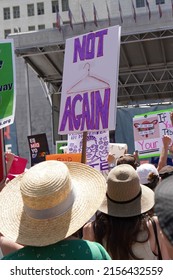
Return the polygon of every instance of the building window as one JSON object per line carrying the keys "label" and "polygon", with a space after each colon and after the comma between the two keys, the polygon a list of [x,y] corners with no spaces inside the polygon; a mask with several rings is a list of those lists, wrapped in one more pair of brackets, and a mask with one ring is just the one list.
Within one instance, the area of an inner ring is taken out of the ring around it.
{"label": "building window", "polygon": [[6,20],[10,19],[10,8],[4,8],[3,10],[4,20]]}
{"label": "building window", "polygon": [[138,8],[145,7],[145,1],[143,0],[136,0],[136,7]]}
{"label": "building window", "polygon": [[34,4],[28,4],[27,6],[27,10],[28,18],[30,16],[34,16],[35,12],[34,14]]}
{"label": "building window", "polygon": [[28,31],[34,31],[35,30],[35,26],[28,26]]}
{"label": "building window", "polygon": [[13,18],[20,18],[20,7],[19,6],[15,6],[14,8],[13,6]]}
{"label": "building window", "polygon": [[68,19],[67,21],[63,21],[63,25],[69,24],[70,22]]}
{"label": "building window", "polygon": [[42,2],[38,3],[37,4],[37,14],[40,15],[44,14],[44,3]]}
{"label": "building window", "polygon": [[40,30],[45,29],[45,25],[43,23],[42,25],[38,25],[38,30]]}
{"label": "building window", "polygon": [[5,38],[11,33],[11,29],[8,29],[4,30],[4,38]]}
{"label": "building window", "polygon": [[165,4],[165,0],[156,0],[156,5],[163,4]]}
{"label": "building window", "polygon": [[56,13],[57,9],[59,9],[59,5],[58,1],[52,1],[52,13]]}
{"label": "building window", "polygon": [[21,28],[19,27],[14,27],[14,33],[18,33],[21,32]]}
{"label": "building window", "polygon": [[62,0],[62,11],[68,11],[69,9],[69,1],[67,0]]}

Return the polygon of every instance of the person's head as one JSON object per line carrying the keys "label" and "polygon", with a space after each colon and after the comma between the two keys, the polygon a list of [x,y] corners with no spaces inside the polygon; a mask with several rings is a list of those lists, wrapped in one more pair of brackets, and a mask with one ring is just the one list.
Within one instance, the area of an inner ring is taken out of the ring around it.
{"label": "person's head", "polygon": [[145,185],[153,190],[154,190],[157,185],[158,185],[160,178],[159,173],[157,169],[153,164],[148,163],[144,163],[137,167],[137,173],[140,179],[141,184]]}
{"label": "person's head", "polygon": [[50,160],[42,162],[31,167],[28,171],[9,182],[0,194],[0,230],[3,235],[20,244],[34,246],[45,246],[55,243],[68,237],[77,231],[92,217],[99,207],[102,201],[106,191],[106,181],[102,174],[93,168],[81,163],[69,162],[63,163],[59,161]]}
{"label": "person's head", "polygon": [[148,188],[140,183],[139,177],[135,169],[131,165],[127,164],[122,164],[115,167],[109,172],[107,180],[107,189],[105,198],[99,210],[103,212],[110,215],[117,217],[130,217],[140,215],[150,210],[154,205],[154,195],[153,191]]}
{"label": "person's head", "polygon": [[[115,167],[109,172],[107,180],[107,190],[106,195],[99,209],[104,215],[100,215],[102,220],[104,219],[106,226],[104,234],[103,232],[104,239],[107,234],[108,244],[107,242],[108,250],[113,257],[114,254],[114,259],[121,255],[122,248],[126,247],[125,251],[128,251],[125,258],[129,258],[129,255],[134,258],[132,255],[131,248],[133,242],[137,241],[137,236],[141,228],[143,220],[143,215],[153,208],[154,204],[154,193],[152,190],[141,184],[138,175],[135,170],[131,165],[127,164],[122,164]],[[117,240],[116,244],[117,248],[113,245],[116,239]],[[105,222],[111,219],[111,222]]]}
{"label": "person's head", "polygon": [[165,239],[165,244],[167,248],[170,255],[171,259],[173,259],[173,183],[172,185],[173,179],[173,175],[161,181],[157,187],[155,191],[155,204],[154,209],[156,214],[158,218],[159,224],[164,235]]}
{"label": "person's head", "polygon": [[136,171],[136,169],[139,165],[139,163],[137,161],[135,156],[131,154],[125,154],[121,156],[117,159],[116,164],[117,165],[123,164],[127,164],[131,165]]}
{"label": "person's head", "polygon": [[162,169],[159,170],[159,175],[161,179],[162,180],[172,175],[173,175],[173,166],[169,165],[164,166]]}

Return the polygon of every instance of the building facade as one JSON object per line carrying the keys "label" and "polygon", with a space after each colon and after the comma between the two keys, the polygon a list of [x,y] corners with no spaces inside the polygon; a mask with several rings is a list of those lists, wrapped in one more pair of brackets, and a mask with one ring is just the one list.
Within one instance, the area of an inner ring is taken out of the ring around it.
{"label": "building facade", "polygon": [[171,0],[106,0],[56,0],[50,1],[46,0],[42,1],[34,0],[0,0],[0,37],[2,38],[6,37],[9,33],[24,32],[52,28],[56,28],[56,11],[59,10],[62,25],[69,24],[69,10],[70,8],[73,24],[77,23],[82,21],[82,17],[81,8],[82,7],[86,17],[86,21],[92,21],[94,16],[93,12],[95,5],[96,11],[96,16],[98,20],[107,19],[109,13],[111,18],[120,17],[121,15],[122,18],[132,15],[132,17],[140,17],[140,15],[150,12],[152,17],[152,13],[158,12],[160,17],[162,17],[162,14],[167,10],[172,11],[172,4]]}

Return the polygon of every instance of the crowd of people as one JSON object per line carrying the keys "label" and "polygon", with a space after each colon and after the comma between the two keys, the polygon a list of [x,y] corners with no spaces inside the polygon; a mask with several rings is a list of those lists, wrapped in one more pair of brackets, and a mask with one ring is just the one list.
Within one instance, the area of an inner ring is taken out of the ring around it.
{"label": "crowd of people", "polygon": [[173,260],[173,190],[172,186],[173,174],[173,166],[167,165],[168,150],[173,151],[173,145],[170,136],[164,135],[163,140],[163,146],[157,166],[150,163],[140,163],[138,153],[131,154],[127,153],[115,160],[115,164],[111,168],[106,179],[98,170],[83,163],[73,162],[63,162],[54,160],[44,161],[33,166],[15,178],[7,181],[1,188],[0,195],[0,251],[2,255],[2,260],[42,260],[47,259],[60,260]]}
{"label": "crowd of people", "polygon": [[[64,163],[52,160],[39,163],[5,184],[0,193],[0,247],[3,255],[2,260],[40,259],[85,260],[153,260],[162,259],[167,260],[173,258],[173,201],[171,181],[173,172],[169,170],[167,165],[161,168],[162,178],[159,174],[159,170],[152,164],[140,163],[135,155],[125,154],[117,160],[117,164],[110,171],[106,180],[100,172],[85,164],[72,162]],[[151,184],[150,179],[155,177],[155,183]],[[168,174],[164,179],[163,174]]]}

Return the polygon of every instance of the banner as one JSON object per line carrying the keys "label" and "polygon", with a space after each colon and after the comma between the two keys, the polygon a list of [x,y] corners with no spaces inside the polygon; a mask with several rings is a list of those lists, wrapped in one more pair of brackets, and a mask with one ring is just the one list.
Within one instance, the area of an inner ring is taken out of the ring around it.
{"label": "banner", "polygon": [[13,123],[14,122],[14,118],[16,99],[16,85],[15,72],[15,68],[14,49],[13,42],[14,41],[5,39],[6,40],[0,40],[0,129],[1,129]]}
{"label": "banner", "polygon": [[170,118],[170,113],[173,109],[169,109],[167,110],[162,110],[153,112],[149,112],[145,114],[141,115],[138,115],[133,118],[133,126],[135,145],[135,150],[138,150],[139,154],[139,158],[145,158],[159,156],[161,152],[163,146],[162,139],[163,135],[169,135],[172,139],[173,141],[173,127]]}
{"label": "banner", "polygon": [[113,26],[108,28],[71,38],[66,40],[65,56],[64,63],[62,88],[60,112],[59,127],[59,134],[65,134],[96,131],[113,130],[115,129],[116,121],[116,112],[118,83],[119,63],[120,41],[120,26]]}
{"label": "banner", "polygon": [[45,161],[45,158],[48,153],[49,155],[49,150],[47,138],[45,133],[41,134],[40,134],[28,136],[28,140],[30,149],[31,161],[31,166],[32,166],[40,162]]}

